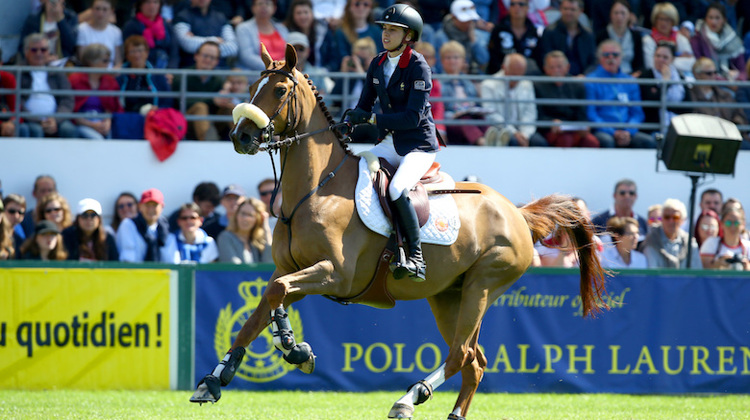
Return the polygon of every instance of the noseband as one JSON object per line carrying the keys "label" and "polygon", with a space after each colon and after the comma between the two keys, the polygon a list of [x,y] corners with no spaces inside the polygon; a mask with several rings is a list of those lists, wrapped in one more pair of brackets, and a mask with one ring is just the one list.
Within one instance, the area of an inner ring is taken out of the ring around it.
{"label": "noseband", "polygon": [[291,91],[287,94],[285,99],[279,105],[271,117],[269,117],[270,122],[266,127],[262,129],[263,133],[262,138],[267,139],[270,147],[275,148],[282,147],[276,142],[272,143],[271,139],[275,134],[274,119],[281,113],[285,106],[288,108],[287,115],[286,127],[285,131],[278,134],[280,136],[289,133],[295,134],[294,129],[298,123],[295,105],[297,101],[297,91],[298,81],[294,74],[281,69],[269,69],[261,72],[261,76],[269,76],[273,74],[279,74],[289,79],[293,84]]}

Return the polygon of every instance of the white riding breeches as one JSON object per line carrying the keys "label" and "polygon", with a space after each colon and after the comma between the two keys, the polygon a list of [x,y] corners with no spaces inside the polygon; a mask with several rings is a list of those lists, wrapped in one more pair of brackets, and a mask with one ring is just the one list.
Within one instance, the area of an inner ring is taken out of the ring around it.
{"label": "white riding breeches", "polygon": [[392,201],[397,199],[402,195],[404,191],[412,188],[416,184],[432,165],[435,160],[436,152],[413,151],[401,157],[394,148],[392,135],[388,134],[385,139],[371,149],[370,150],[373,154],[386,160],[397,169],[390,183],[388,190],[389,196]]}

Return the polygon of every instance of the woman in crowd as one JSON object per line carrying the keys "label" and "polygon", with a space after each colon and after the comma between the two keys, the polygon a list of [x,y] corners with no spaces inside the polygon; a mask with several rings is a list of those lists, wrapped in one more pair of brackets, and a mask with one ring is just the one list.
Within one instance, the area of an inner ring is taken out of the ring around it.
{"label": "woman in crowd", "polygon": [[[653,67],[644,70],[640,76],[641,79],[651,79],[662,80],[681,81],[685,78],[674,65],[675,46],[671,42],[665,41],[659,41],[653,55]],[[645,117],[644,122],[649,123],[659,123],[663,121],[668,125],[672,118],[679,114],[689,111],[687,108],[667,108],[664,115],[659,115],[661,108],[644,106],[643,109]],[[642,101],[661,101],[661,91],[662,87],[661,83],[651,83],[639,84]],[[677,83],[666,85],[666,103],[679,103],[684,101],[686,96],[686,91],[683,83]]]}
{"label": "woman in crowd", "polygon": [[100,44],[106,46],[110,53],[107,57],[107,67],[113,67],[117,68],[121,67],[123,59],[122,52],[123,35],[121,29],[111,22],[114,10],[113,4],[113,0],[93,0],[91,8],[92,9],[91,18],[86,22],[82,22],[78,24],[77,49],[79,58],[83,63],[83,51],[86,46],[93,44]]}
{"label": "woman in crowd", "polygon": [[90,261],[119,261],[119,255],[115,241],[114,236],[108,233],[102,222],[102,207],[98,201],[87,197],[78,203],[78,211],[76,219],[73,225],[62,231],[62,237],[65,248],[68,252],[67,260]]}
{"label": "woman in crowd", "polygon": [[648,265],[645,255],[635,250],[638,244],[639,230],[639,225],[636,219],[629,217],[613,217],[608,220],[607,225],[607,231],[611,236],[614,246],[610,246],[606,247],[601,256],[602,266],[606,268],[619,269],[623,268],[638,269],[646,269]]}
{"label": "woman in crowd", "polygon": [[218,237],[219,261],[237,264],[244,264],[264,262],[272,262],[271,249],[271,232],[268,223],[268,214],[265,204],[260,200],[253,198],[240,198],[234,217],[230,219],[227,229],[221,232]]}
{"label": "woman in crowd", "polygon": [[[84,67],[100,69],[102,71],[89,73],[72,73],[69,78],[73,90],[90,90],[99,91],[101,94],[76,96],[75,101],[74,112],[105,113],[122,112],[122,107],[117,96],[99,96],[108,91],[119,92],[119,85],[115,78],[106,71],[109,60],[110,51],[105,45],[95,43],[84,46],[81,56],[81,61]],[[112,117],[93,118],[89,117],[77,117],[75,121],[82,137],[93,139],[103,139],[111,137]]]}
{"label": "woman in crowd", "polygon": [[708,238],[719,236],[721,235],[721,229],[719,216],[712,210],[705,210],[699,216],[694,227],[694,236],[698,245],[699,249]]}
{"label": "woman in crowd", "polygon": [[[176,39],[173,34],[171,25],[161,17],[162,0],[136,0],[135,5],[135,17],[126,22],[123,28],[123,39],[127,40],[130,36],[137,35],[142,36],[146,44],[147,60],[153,68],[177,68],[179,64],[179,47]],[[124,58],[128,60],[127,45],[125,45]]]}
{"label": "woman in crowd", "polygon": [[[690,269],[701,269],[701,260],[699,256],[697,244],[694,239],[687,232],[679,227],[688,215],[685,205],[678,200],[669,198],[665,201],[662,207],[662,223],[660,227],[655,227],[648,234],[643,245],[649,268],[687,268],[688,258],[690,258]],[[688,257],[688,240],[694,241],[691,247],[691,255]]]}
{"label": "woman in crowd", "polygon": [[[442,94],[444,98],[452,98],[453,100],[445,102],[445,117],[448,121],[452,119],[469,120],[483,120],[486,116],[479,103],[470,99],[480,97],[476,87],[471,80],[460,78],[443,79]],[[443,74],[457,76],[466,74],[466,52],[462,44],[456,41],[449,41],[441,46],[439,53]],[[450,125],[446,127],[447,133],[447,140],[448,144],[471,145],[483,145],[485,133],[487,126],[473,125]]]}
{"label": "woman in crowd", "polygon": [[722,212],[721,219],[722,230],[718,236],[708,238],[703,244],[700,249],[701,258],[704,268],[715,269],[728,269],[746,271],[750,270],[750,241],[743,239],[741,235],[745,227],[745,215],[744,211],[736,207],[729,207]]}
{"label": "woman in crowd", "polygon": [[237,40],[239,49],[238,62],[239,66],[247,70],[265,70],[266,68],[260,56],[260,45],[263,44],[268,52],[274,60],[283,59],[285,55],[286,39],[289,31],[283,24],[276,22],[273,18],[276,8],[276,0],[254,0],[252,6],[253,18],[240,24],[236,28]]}
{"label": "woman in crowd", "polygon": [[372,18],[373,0],[347,0],[341,26],[333,32],[329,31],[324,41],[325,48],[321,51],[322,57],[322,65],[329,69],[329,71],[339,71],[343,58],[351,53],[353,44],[359,39],[367,37],[371,38],[376,44],[376,51],[383,51],[383,45],[381,39],[379,26],[374,23]]}
{"label": "woman in crowd", "polygon": [[310,49],[307,61],[315,66],[321,66],[321,48],[326,35],[328,31],[328,27],[325,21],[315,19],[313,13],[313,5],[311,0],[293,0],[289,8],[284,24],[290,32],[299,32],[303,34],[308,38]]}
{"label": "woman in crowd", "polygon": [[201,228],[203,221],[200,209],[193,201],[182,205],[179,210],[178,222],[179,230],[169,235],[161,252],[162,262],[175,264],[184,263],[207,263],[215,261],[218,257],[218,249],[215,241]]}
{"label": "woman in crowd", "polygon": [[745,49],[742,40],[727,22],[726,7],[717,1],[708,6],[704,19],[697,22],[695,34],[690,41],[696,58],[707,57],[713,60],[722,76],[729,80],[746,80],[745,63]]}
{"label": "woman in crowd", "polygon": [[692,72],[692,67],[695,62],[695,57],[689,39],[676,30],[675,26],[679,25],[680,21],[680,17],[678,12],[674,5],[665,2],[656,4],[653,8],[651,14],[651,19],[653,26],[651,33],[643,37],[644,61],[646,68],[653,68],[653,57],[658,41],[665,41],[673,43],[676,47],[676,51],[674,64],[677,69],[685,73]]}
{"label": "woman in crowd", "polygon": [[114,216],[110,225],[109,232],[114,235],[117,231],[121,223],[125,219],[130,219],[135,218],[138,214],[138,200],[135,195],[129,192],[121,192],[116,200],[114,210]]}
{"label": "woman in crowd", "polygon": [[620,69],[625,73],[637,76],[638,72],[643,69],[644,65],[643,39],[641,33],[630,27],[630,19],[632,11],[630,3],[626,0],[614,0],[610,10],[610,21],[606,28],[595,36],[597,45],[606,39],[612,39],[618,41],[622,48],[622,56]]}
{"label": "woman in crowd", "polygon": [[[377,55],[376,45],[372,39],[368,37],[356,40],[353,44],[351,53],[342,58],[339,71],[343,73],[351,73],[361,76],[348,79],[348,85],[349,89],[348,96],[349,101],[343,104],[342,109],[349,109],[355,107],[365,84],[364,76],[372,61]],[[341,95],[347,85],[346,80],[339,80],[332,91],[332,95]],[[338,104],[337,100],[334,104]]]}
{"label": "woman in crowd", "polygon": [[55,224],[58,232],[59,232],[72,225],[72,214],[68,202],[63,196],[56,192],[52,192],[44,196],[37,204],[35,211],[35,221],[49,220]]}
{"label": "woman in crowd", "polygon": [[43,220],[36,224],[33,236],[27,239],[22,246],[20,251],[21,255],[21,259],[30,260],[54,261],[56,260],[61,261],[67,259],[67,253],[64,247],[60,232],[56,224],[48,220]]}
{"label": "woman in crowd", "polygon": [[3,202],[0,200],[0,260],[14,259],[15,255],[15,248],[13,232],[13,227],[10,221],[5,214]]}
{"label": "woman in crowd", "polygon": [[[123,96],[124,112],[141,112],[141,108],[145,105],[151,105],[155,107],[167,108],[172,107],[172,98],[156,96],[156,92],[169,92],[171,88],[164,74],[130,74],[122,73],[116,78],[121,91],[134,91],[149,92],[143,96]],[[143,69],[150,69],[154,67],[147,58],[150,54],[147,40],[142,35],[132,35],[125,40],[124,46],[125,62],[122,68]]]}
{"label": "woman in crowd", "polygon": [[525,56],[528,62],[527,73],[532,74],[539,74],[538,63],[542,63],[541,50],[541,35],[537,30],[534,24],[528,17],[529,3],[525,1],[513,1],[509,8],[509,14],[500,20],[491,33],[487,46],[491,56],[485,73],[491,75],[501,70],[504,57],[508,54],[516,52]]}

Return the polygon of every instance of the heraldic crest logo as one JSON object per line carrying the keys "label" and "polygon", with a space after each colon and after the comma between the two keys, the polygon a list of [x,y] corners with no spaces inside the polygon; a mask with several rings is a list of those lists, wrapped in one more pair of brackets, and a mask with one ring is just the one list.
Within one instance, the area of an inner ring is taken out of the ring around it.
{"label": "heraldic crest logo", "polygon": [[[283,354],[274,347],[272,331],[270,324],[248,348],[244,359],[237,371],[236,376],[248,381],[259,383],[271,382],[282,377],[288,372],[296,369],[296,366],[288,363],[283,359]],[[245,305],[233,312],[231,301],[220,311],[217,321],[215,331],[214,346],[217,357],[221,359],[232,344],[241,328],[260,302],[267,281],[259,277],[254,281],[241,282],[238,287],[238,293],[245,300]],[[304,341],[303,329],[299,312],[290,307],[287,310],[289,320],[298,342]]]}

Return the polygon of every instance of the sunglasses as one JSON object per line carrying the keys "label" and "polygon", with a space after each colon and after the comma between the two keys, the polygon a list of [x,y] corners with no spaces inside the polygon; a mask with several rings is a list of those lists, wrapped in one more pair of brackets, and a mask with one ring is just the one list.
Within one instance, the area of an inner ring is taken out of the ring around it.
{"label": "sunglasses", "polygon": [[117,209],[120,210],[127,208],[131,208],[135,207],[135,203],[129,202],[127,203],[121,203],[117,205]]}
{"label": "sunglasses", "polygon": [[260,196],[264,196],[271,195],[273,192],[273,190],[267,190],[265,191],[260,191]]}
{"label": "sunglasses", "polygon": [[54,212],[58,212],[62,211],[62,208],[60,207],[57,207],[53,208],[49,208],[45,209],[45,213],[49,214]]}
{"label": "sunglasses", "polygon": [[37,48],[38,47],[33,47],[28,50],[33,53],[37,53],[42,52],[40,53],[45,53],[49,51],[49,48],[45,47]]}
{"label": "sunglasses", "polygon": [[180,215],[179,220],[196,220],[200,217],[192,215],[194,216],[181,216]]}
{"label": "sunglasses", "polygon": [[24,215],[25,214],[24,211],[15,209],[8,209],[4,211],[10,214]]}
{"label": "sunglasses", "polygon": [[662,216],[662,219],[665,221],[670,221],[670,220],[674,221],[678,221],[682,219],[683,218],[679,215],[675,214],[676,215],[670,215]]}
{"label": "sunglasses", "polygon": [[700,72],[700,74],[708,76],[714,76],[718,74],[718,72],[716,71],[704,71]]}
{"label": "sunglasses", "polygon": [[621,190],[622,191],[618,191],[618,194],[622,196],[628,195],[633,196],[637,195],[635,191],[631,191]]}
{"label": "sunglasses", "polygon": [[650,223],[655,222],[659,222],[663,219],[660,217],[650,217],[649,220]]}
{"label": "sunglasses", "polygon": [[723,224],[727,227],[737,226],[738,227],[740,226],[742,222],[739,220],[733,221],[729,220],[725,220]]}
{"label": "sunglasses", "polygon": [[618,52],[603,52],[602,55],[605,58],[618,58],[620,55],[620,53]]}
{"label": "sunglasses", "polygon": [[701,224],[700,227],[701,230],[706,231],[716,231],[718,230],[718,226],[716,226],[708,224]]}
{"label": "sunglasses", "polygon": [[203,53],[199,54],[199,57],[209,60],[214,61],[218,61],[220,57],[218,56],[211,55],[209,54],[208,54]]}
{"label": "sunglasses", "polygon": [[85,212],[78,217],[81,217],[83,219],[94,219],[99,216],[96,213],[92,212]]}

